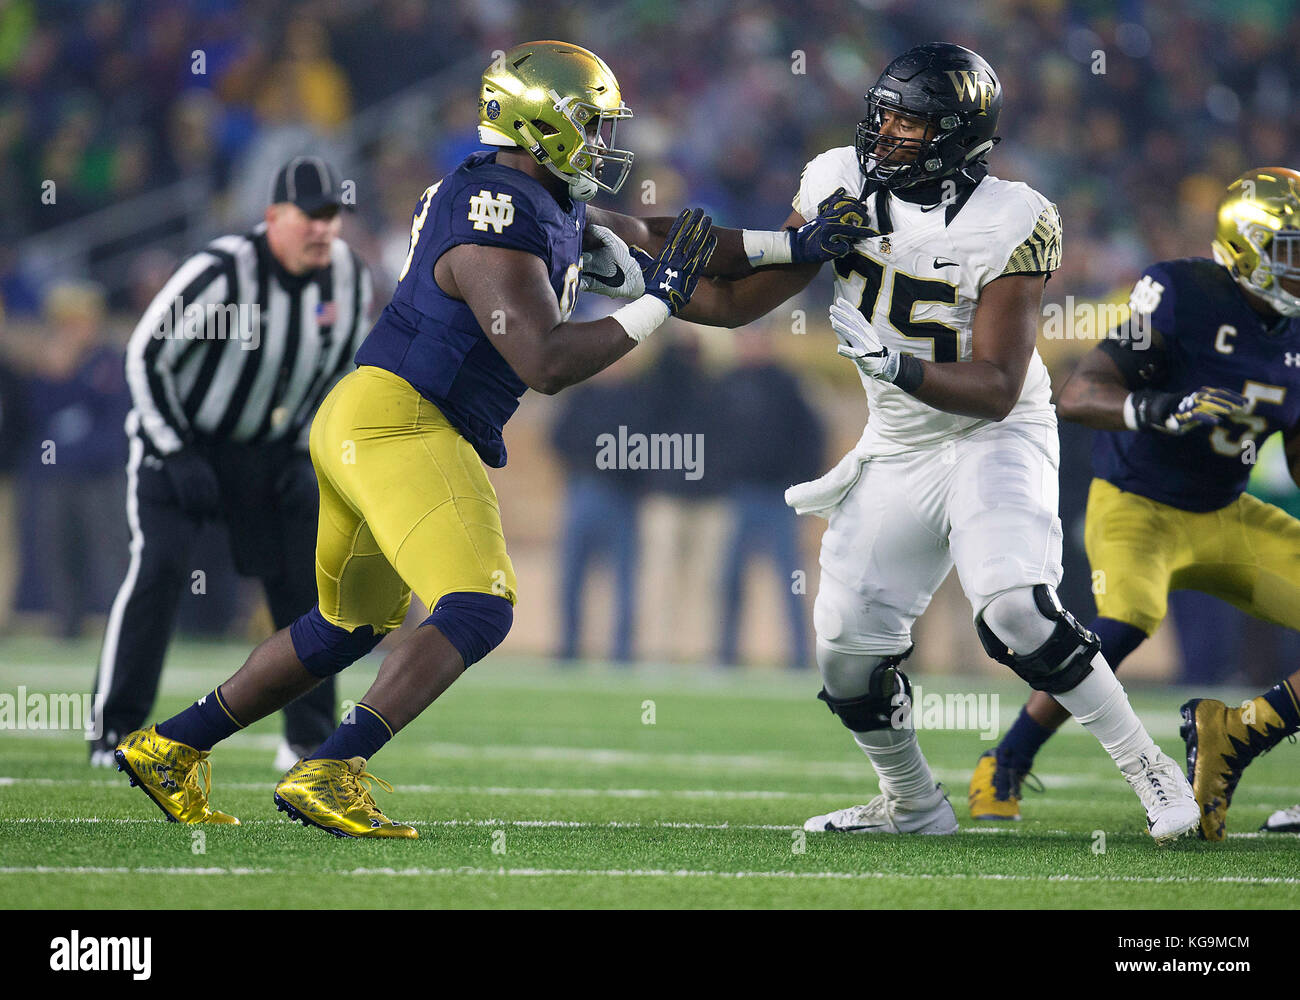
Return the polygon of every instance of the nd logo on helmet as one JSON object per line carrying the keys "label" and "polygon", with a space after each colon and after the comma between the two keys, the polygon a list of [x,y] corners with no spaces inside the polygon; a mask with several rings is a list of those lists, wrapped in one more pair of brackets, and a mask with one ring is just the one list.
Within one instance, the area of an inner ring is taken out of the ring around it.
{"label": "nd logo on helmet", "polygon": [[949,70],[945,72],[949,78],[959,99],[974,101],[978,100],[981,112],[987,110],[991,99],[993,88],[992,82],[982,78],[981,72],[977,70],[965,70],[959,71]]}

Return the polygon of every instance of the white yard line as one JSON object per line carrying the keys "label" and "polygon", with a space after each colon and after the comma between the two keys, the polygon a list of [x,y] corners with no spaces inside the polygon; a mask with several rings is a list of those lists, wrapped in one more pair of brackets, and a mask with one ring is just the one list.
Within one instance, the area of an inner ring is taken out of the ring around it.
{"label": "white yard line", "polygon": [[[854,792],[723,789],[656,789],[632,787],[595,788],[589,787],[525,787],[402,783],[397,785],[397,792],[423,794],[469,794],[499,796],[548,797],[566,796],[581,797],[642,798],[671,797],[704,799],[771,800],[854,796]],[[126,787],[123,779],[105,778],[48,778],[0,776],[0,786],[29,785],[61,787]],[[1119,788],[1119,779],[1076,776],[1047,776],[1042,779],[1047,788]],[[1300,786],[1250,785],[1250,793],[1278,796],[1285,800],[1276,804],[1251,802],[1251,807],[1286,808],[1293,806],[1300,795]],[[273,789],[276,778],[269,778],[264,782],[216,782],[218,790],[258,791]],[[965,780],[963,772],[934,769],[936,776],[955,785]],[[859,768],[865,793],[871,776]]]}
{"label": "white yard line", "polygon": [[[414,827],[527,828],[599,829],[741,830],[791,832],[802,828],[799,823],[783,824],[711,823],[663,820],[641,821],[527,820],[496,818],[466,820],[402,820]],[[17,817],[0,819],[0,826],[7,824],[157,824],[166,822],[161,818],[91,816],[66,818],[52,817]],[[1041,837],[1045,836],[1090,839],[1089,835],[1082,831],[1059,829],[1039,829],[1021,826],[966,826],[958,832],[986,835]],[[1266,832],[1228,832],[1228,839],[1255,839],[1280,838],[1295,835]],[[242,819],[241,826],[265,824],[294,825],[289,819]]]}
{"label": "white yard line", "polygon": [[957,881],[998,881],[1048,883],[1085,883],[1293,885],[1300,884],[1300,878],[1245,876],[1170,876],[1036,875],[980,873],[929,873],[869,871],[850,872],[832,871],[801,872],[791,871],[731,871],[676,869],[558,869],[536,868],[385,868],[363,867],[342,871],[285,872],[269,869],[206,867],[200,868],[170,867],[9,866],[0,868],[0,875],[45,874],[105,875],[118,874],[145,875],[300,875],[334,877],[342,876],[415,878],[471,876],[506,877],[692,878],[804,880]]}

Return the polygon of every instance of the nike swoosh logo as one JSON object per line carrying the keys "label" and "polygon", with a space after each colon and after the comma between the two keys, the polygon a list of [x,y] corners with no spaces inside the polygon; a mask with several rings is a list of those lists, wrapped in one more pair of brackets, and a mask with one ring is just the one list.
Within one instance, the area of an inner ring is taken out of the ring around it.
{"label": "nike swoosh logo", "polygon": [[601,283],[613,288],[621,287],[625,283],[626,272],[615,262],[613,272],[607,275],[592,271],[587,272],[593,278]]}
{"label": "nike swoosh logo", "polygon": [[953,266],[959,266],[957,262],[936,257],[934,260],[933,267],[937,269]]}

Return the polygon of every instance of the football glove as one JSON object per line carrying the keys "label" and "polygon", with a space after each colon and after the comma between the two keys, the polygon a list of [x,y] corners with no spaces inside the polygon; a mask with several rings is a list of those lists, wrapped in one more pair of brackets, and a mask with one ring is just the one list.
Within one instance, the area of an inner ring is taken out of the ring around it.
{"label": "football glove", "polygon": [[688,303],[698,282],[699,272],[708,262],[716,246],[716,237],[711,232],[711,218],[700,209],[686,209],[677,217],[667,236],[663,250],[657,259],[652,260],[643,251],[636,259],[641,263],[646,294],[659,298],[667,304],[671,314],[676,314]]}
{"label": "football glove", "polygon": [[839,296],[830,308],[830,322],[841,342],[836,353],[852,360],[863,374],[882,381],[893,383],[897,378],[901,355],[883,346],[866,317],[846,298]]}
{"label": "football glove", "polygon": [[867,226],[868,210],[864,202],[848,196],[842,186],[819,204],[817,217],[797,229],[790,229],[791,263],[824,262],[850,253],[858,240],[880,236],[879,232]]}
{"label": "football glove", "polygon": [[1204,386],[1184,396],[1148,388],[1134,391],[1127,402],[1131,404],[1132,420],[1126,415],[1126,423],[1134,430],[1150,430],[1177,436],[1184,434],[1198,427],[1217,425],[1225,418],[1245,411],[1251,403],[1244,396],[1233,391],[1217,387]]}
{"label": "football glove", "polygon": [[626,243],[610,229],[593,224],[587,226],[586,232],[599,241],[601,245],[594,250],[583,252],[581,260],[580,291],[588,291],[608,297],[635,299],[645,293],[644,277],[641,269],[633,258]]}
{"label": "football glove", "polygon": [[163,457],[162,466],[181,510],[193,517],[208,517],[216,514],[220,508],[220,490],[215,471],[206,459],[189,449],[183,449]]}

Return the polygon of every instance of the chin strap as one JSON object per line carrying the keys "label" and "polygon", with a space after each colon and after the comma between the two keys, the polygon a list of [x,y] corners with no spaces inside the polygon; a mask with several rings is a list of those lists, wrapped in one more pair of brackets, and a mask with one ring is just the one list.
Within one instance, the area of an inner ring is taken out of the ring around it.
{"label": "chin strap", "polygon": [[541,162],[555,176],[568,184],[570,197],[576,201],[587,202],[591,200],[599,190],[594,180],[580,175],[566,174],[556,167],[553,162],[548,159]]}

